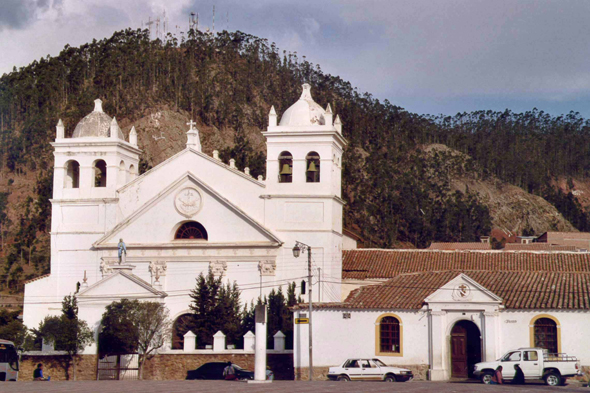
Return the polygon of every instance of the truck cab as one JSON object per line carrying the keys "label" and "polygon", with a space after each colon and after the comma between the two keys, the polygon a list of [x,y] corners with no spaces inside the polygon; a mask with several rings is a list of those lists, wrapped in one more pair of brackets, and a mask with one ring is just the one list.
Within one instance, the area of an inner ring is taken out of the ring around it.
{"label": "truck cab", "polygon": [[508,381],[513,379],[515,372],[515,365],[518,365],[522,370],[526,380],[544,380],[547,385],[554,386],[560,385],[565,382],[566,378],[581,375],[580,366],[579,362],[575,356],[569,356],[563,353],[549,354],[547,350],[540,348],[521,348],[509,351],[496,361],[477,363],[474,367],[474,376],[480,379],[485,384],[489,384],[495,371],[498,366],[502,366],[502,370],[503,380]]}

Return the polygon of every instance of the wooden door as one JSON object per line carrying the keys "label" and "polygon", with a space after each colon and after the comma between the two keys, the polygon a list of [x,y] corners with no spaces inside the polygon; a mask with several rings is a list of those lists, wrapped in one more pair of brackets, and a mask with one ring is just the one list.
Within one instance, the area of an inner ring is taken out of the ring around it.
{"label": "wooden door", "polygon": [[468,378],[468,367],[467,344],[467,331],[463,326],[456,324],[451,333],[451,376],[454,378]]}

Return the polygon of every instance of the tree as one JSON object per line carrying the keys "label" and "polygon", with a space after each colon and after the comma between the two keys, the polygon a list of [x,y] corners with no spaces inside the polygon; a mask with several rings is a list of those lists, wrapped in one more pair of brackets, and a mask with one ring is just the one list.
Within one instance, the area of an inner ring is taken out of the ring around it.
{"label": "tree", "polygon": [[169,319],[169,312],[164,304],[156,302],[138,302],[137,309],[133,315],[138,337],[139,363],[139,378],[142,379],[143,375],[143,370],[146,360],[152,357],[166,342],[170,334],[171,326],[171,322]]}
{"label": "tree", "polygon": [[41,322],[37,332],[44,338],[54,343],[56,348],[66,352],[69,357],[69,361],[66,367],[66,374],[69,368],[70,363],[73,369],[73,379],[76,380],[76,359],[78,355],[83,349],[94,341],[94,336],[93,332],[88,326],[86,322],[78,318],[78,309],[76,297],[71,295],[63,297],[62,306],[62,315],[59,317],[47,317]]}
{"label": "tree", "polygon": [[162,304],[158,302],[141,302],[137,300],[122,299],[107,306],[102,319],[102,329],[99,335],[99,350],[101,354],[117,355],[137,353],[139,357],[139,378],[143,378],[143,369],[146,361],[154,355],[166,342],[170,334],[171,326],[168,309]]}
{"label": "tree", "polygon": [[16,347],[23,347],[28,336],[28,331],[26,326],[17,318],[21,311],[20,310],[14,311],[9,311],[5,309],[0,309],[0,338],[7,340],[12,341]]}
{"label": "tree", "polygon": [[137,300],[122,299],[121,301],[116,301],[106,306],[106,310],[103,314],[101,324],[102,328],[99,334],[99,339],[98,343],[100,355],[116,355],[137,353],[138,343],[139,339],[138,332],[134,324],[134,314],[137,308]]}
{"label": "tree", "polygon": [[222,277],[215,278],[211,271],[206,277],[202,273],[197,277],[195,289],[191,291],[190,296],[192,300],[190,307],[194,314],[191,330],[198,336],[198,345],[202,347],[213,342],[213,335],[220,330],[226,335],[228,343],[239,344],[239,335],[241,332],[240,321],[241,317],[240,294],[237,284],[230,285],[228,282],[225,286],[222,283]]}

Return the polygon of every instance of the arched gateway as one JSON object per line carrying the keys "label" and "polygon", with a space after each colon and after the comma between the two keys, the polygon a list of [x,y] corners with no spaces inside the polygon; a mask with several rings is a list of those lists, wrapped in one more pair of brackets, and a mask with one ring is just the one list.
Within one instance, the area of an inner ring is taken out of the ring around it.
{"label": "arched gateway", "polygon": [[470,321],[464,320],[456,322],[451,332],[450,344],[451,366],[451,378],[466,378],[472,375],[473,365],[481,361],[481,340],[480,331],[476,324]]}

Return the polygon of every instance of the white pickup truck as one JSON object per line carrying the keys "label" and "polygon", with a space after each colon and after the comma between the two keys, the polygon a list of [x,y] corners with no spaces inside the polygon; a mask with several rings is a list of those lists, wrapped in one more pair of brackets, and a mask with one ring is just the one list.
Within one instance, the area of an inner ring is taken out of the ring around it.
{"label": "white pickup truck", "polygon": [[546,350],[539,348],[520,348],[508,352],[498,360],[490,362],[482,362],[474,365],[474,376],[480,379],[485,384],[489,384],[496,368],[501,365],[503,368],[502,372],[504,381],[513,379],[515,372],[514,365],[519,365],[523,372],[525,380],[544,380],[547,385],[556,386],[563,384],[567,378],[582,375],[580,368],[580,363],[576,357],[560,353],[556,354],[549,354]]}

